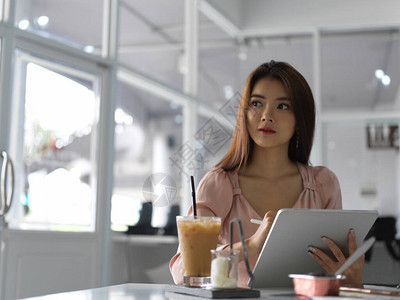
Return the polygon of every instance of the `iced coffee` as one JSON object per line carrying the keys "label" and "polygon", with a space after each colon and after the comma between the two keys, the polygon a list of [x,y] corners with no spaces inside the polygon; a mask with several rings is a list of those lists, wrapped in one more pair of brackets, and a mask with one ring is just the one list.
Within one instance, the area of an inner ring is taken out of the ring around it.
{"label": "iced coffee", "polygon": [[210,281],[211,257],[210,249],[216,249],[221,223],[221,219],[216,217],[209,217],[177,216],[177,223],[178,235],[182,260],[184,280],[184,285],[195,286],[200,286],[205,284]]}

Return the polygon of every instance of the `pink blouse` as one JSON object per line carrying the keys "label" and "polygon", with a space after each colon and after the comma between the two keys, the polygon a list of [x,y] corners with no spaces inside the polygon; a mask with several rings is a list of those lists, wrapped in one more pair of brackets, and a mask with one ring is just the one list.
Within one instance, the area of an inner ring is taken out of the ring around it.
{"label": "pink blouse", "polygon": [[[262,219],[244,197],[241,193],[238,176],[237,172],[227,172],[220,168],[213,168],[203,177],[198,187],[197,194],[197,214],[200,216],[217,216],[222,218],[218,249],[224,248],[229,246],[229,227],[230,221],[234,218],[239,218],[242,224],[244,239],[248,238],[256,232],[258,225],[250,223],[250,219]],[[300,194],[298,199],[293,206],[293,208],[318,209],[342,209],[341,191],[338,180],[334,173],[325,167],[312,167],[298,163],[297,166],[303,181],[304,190]],[[183,284],[182,264],[178,247],[178,252],[172,258],[170,262],[170,270],[174,280],[175,284]],[[238,284],[242,286],[246,286],[249,278],[246,269],[244,261],[239,262],[239,273]],[[233,243],[240,241],[236,223],[233,230]],[[253,269],[259,255],[249,257],[250,268]],[[189,215],[192,213],[190,208]]]}

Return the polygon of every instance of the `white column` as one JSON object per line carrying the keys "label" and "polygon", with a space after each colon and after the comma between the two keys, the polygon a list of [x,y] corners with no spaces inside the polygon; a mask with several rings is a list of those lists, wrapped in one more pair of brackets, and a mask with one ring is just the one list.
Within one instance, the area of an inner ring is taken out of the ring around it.
{"label": "white column", "polygon": [[[198,18],[198,0],[185,0],[184,4],[185,8],[185,30],[184,53],[184,61],[185,71],[183,84],[185,93],[194,98],[197,96],[198,86],[198,59],[199,55],[198,38],[199,25]],[[197,126],[197,104],[195,100],[187,103],[183,108],[183,115],[184,119],[183,126],[183,144],[188,142],[191,148],[195,149],[195,143],[194,136]],[[191,203],[191,198],[190,181],[185,174],[181,177],[182,189],[181,214],[185,214]],[[184,170],[189,174],[195,176],[196,181],[199,180],[193,170]]]}
{"label": "white column", "polygon": [[101,266],[100,282],[103,286],[110,284],[110,277],[111,237],[111,203],[113,184],[113,167],[114,149],[115,111],[117,79],[117,58],[118,36],[118,0],[105,0],[103,8],[103,29],[102,56],[113,60],[113,63],[102,82],[101,91],[101,107],[100,132],[101,134],[98,157],[99,161],[104,163],[99,165],[98,176],[98,181],[97,192],[98,209],[97,220],[98,231],[101,233],[101,250],[99,259]]}
{"label": "white column", "polygon": [[184,46],[184,63],[186,67],[186,72],[184,75],[184,92],[192,96],[196,96],[198,87],[198,41],[199,32],[198,18],[198,0],[185,0],[184,4],[185,6],[185,24],[184,39],[185,37]]}
{"label": "white column", "polygon": [[118,52],[118,21],[119,17],[118,14],[119,10],[118,8],[119,4],[119,0],[105,0],[103,3],[103,19],[102,38],[101,53],[103,57],[111,58],[116,59]]}
{"label": "white column", "polygon": [[[13,45],[12,32],[14,29],[15,1],[5,1],[4,5],[4,9],[2,13],[4,23],[7,27],[6,33],[1,42],[2,46],[2,51],[0,67],[0,146],[1,150],[7,150],[8,152],[9,146],[11,117],[12,103],[11,99],[13,86]],[[15,156],[10,158],[15,159]]]}
{"label": "white column", "polygon": [[321,89],[321,45],[320,30],[316,29],[313,35],[313,68],[314,72],[313,92],[315,101],[316,111],[316,123],[314,139],[313,147],[311,153],[310,160],[313,165],[320,165],[326,163],[323,158],[324,158],[323,151],[323,134],[322,130],[323,128],[322,119],[321,94],[322,96]]}
{"label": "white column", "polygon": [[[13,67],[12,63],[13,59],[13,42],[11,32],[14,27],[15,1],[7,0],[9,1],[4,1],[4,9],[2,12],[3,22],[8,28],[5,35],[2,40],[2,53],[0,67],[0,150],[5,150],[9,151],[10,127],[11,122],[12,104],[11,98],[13,85],[12,86],[13,78]],[[6,273],[4,259],[5,261],[5,253],[6,249],[3,234],[2,236],[3,228],[3,224],[0,222],[0,299],[4,299],[6,287],[5,283]],[[14,161],[14,168],[15,166],[15,158],[11,152],[8,153]],[[14,200],[19,201],[16,196],[19,193],[14,193]],[[16,184],[14,188],[18,188]]]}
{"label": "white column", "polygon": [[[168,137],[164,134],[160,133],[153,138],[153,144],[152,167],[152,175],[159,173],[166,174],[166,175],[171,174],[171,166],[169,158],[171,154],[170,148],[168,146]],[[169,206],[157,204],[153,199],[151,226],[155,227],[162,228],[166,225],[168,218],[168,214],[170,210]],[[165,194],[164,187],[163,185],[156,185],[155,188],[159,190],[152,191],[157,195],[161,195]]]}

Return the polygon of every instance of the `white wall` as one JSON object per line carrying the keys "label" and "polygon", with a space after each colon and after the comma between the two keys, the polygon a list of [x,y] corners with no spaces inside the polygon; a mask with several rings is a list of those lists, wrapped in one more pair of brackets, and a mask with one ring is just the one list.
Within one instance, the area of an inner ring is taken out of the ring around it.
{"label": "white wall", "polygon": [[335,172],[339,180],[342,189],[343,205],[344,209],[376,209],[381,216],[392,216],[399,217],[399,208],[398,206],[399,198],[397,185],[399,181],[398,174],[399,156],[399,152],[393,149],[383,149],[379,150],[367,148],[366,130],[363,124],[352,123],[344,124],[330,124],[326,129],[326,136],[325,145],[327,149],[326,165]]}

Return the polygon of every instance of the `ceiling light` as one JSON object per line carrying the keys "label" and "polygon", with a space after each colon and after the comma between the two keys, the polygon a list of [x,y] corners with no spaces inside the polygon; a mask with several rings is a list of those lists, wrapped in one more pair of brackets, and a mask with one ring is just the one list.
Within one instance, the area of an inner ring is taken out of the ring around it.
{"label": "ceiling light", "polygon": [[183,120],[183,116],[180,114],[179,114],[175,116],[174,119],[175,123],[180,124],[182,124]]}
{"label": "ceiling light", "polygon": [[391,80],[391,79],[388,75],[384,75],[381,80],[383,85],[388,86],[390,84]]}
{"label": "ceiling light", "polygon": [[375,74],[376,78],[380,79],[385,75],[383,70],[379,69],[378,68],[375,72]]}
{"label": "ceiling light", "polygon": [[88,46],[85,46],[83,50],[88,53],[93,53],[95,48],[93,47],[95,46],[90,45],[86,45]]}
{"label": "ceiling light", "polygon": [[41,16],[36,19],[36,21],[37,25],[42,28],[46,28],[49,22],[49,17],[47,16]]}
{"label": "ceiling light", "polygon": [[19,29],[24,30],[28,29],[30,24],[29,20],[25,19],[24,19],[20,21],[19,20],[18,27]]}
{"label": "ceiling light", "polygon": [[385,74],[383,70],[379,69],[378,68],[375,72],[375,77],[381,81],[383,85],[388,86],[390,83],[391,82],[391,78],[389,76]]}
{"label": "ceiling light", "polygon": [[230,85],[225,85],[223,88],[224,96],[226,100],[228,100],[232,98],[234,94],[234,90],[232,86]]}

